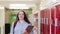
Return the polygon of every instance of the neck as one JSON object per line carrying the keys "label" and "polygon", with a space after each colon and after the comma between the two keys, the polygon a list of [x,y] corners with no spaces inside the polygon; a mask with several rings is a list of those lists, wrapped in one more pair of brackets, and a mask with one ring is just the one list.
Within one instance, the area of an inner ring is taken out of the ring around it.
{"label": "neck", "polygon": [[20,23],[23,23],[24,20],[19,20]]}

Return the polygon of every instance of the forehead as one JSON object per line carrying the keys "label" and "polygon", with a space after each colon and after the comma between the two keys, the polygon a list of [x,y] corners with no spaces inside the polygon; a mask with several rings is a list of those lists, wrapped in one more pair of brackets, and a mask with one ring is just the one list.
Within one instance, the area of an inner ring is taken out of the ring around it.
{"label": "forehead", "polygon": [[24,14],[23,11],[20,11],[19,14]]}

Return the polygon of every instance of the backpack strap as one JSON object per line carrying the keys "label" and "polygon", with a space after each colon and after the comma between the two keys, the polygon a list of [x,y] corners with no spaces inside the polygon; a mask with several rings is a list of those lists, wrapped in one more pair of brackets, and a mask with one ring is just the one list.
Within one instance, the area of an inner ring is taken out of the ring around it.
{"label": "backpack strap", "polygon": [[13,34],[14,34],[14,30],[17,22],[15,21],[13,25]]}
{"label": "backpack strap", "polygon": [[17,22],[14,22],[14,29],[15,27]]}

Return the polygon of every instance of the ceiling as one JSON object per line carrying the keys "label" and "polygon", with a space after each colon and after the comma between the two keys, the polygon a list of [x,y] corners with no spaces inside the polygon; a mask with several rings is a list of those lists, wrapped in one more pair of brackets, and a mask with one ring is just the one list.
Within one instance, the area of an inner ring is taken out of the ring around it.
{"label": "ceiling", "polygon": [[3,6],[8,8],[9,6],[9,4],[24,4],[31,5],[35,5],[40,4],[40,0],[0,0],[0,6]]}

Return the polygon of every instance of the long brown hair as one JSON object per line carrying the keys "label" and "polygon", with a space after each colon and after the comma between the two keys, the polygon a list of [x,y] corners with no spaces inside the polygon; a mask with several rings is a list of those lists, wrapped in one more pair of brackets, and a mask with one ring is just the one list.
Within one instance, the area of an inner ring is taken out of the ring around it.
{"label": "long brown hair", "polygon": [[[24,14],[24,19],[29,25],[30,23],[30,22],[27,17],[25,12],[22,10],[21,10]],[[16,18],[16,22],[19,21],[19,17],[18,16],[20,11],[19,11]]]}

